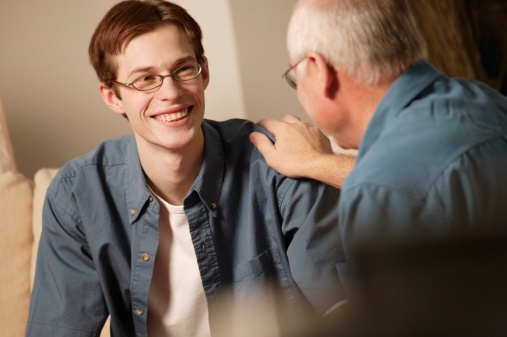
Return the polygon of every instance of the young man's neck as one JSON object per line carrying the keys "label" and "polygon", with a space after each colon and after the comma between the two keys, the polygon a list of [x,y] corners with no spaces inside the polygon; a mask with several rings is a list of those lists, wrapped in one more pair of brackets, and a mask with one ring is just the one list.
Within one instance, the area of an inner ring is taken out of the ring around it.
{"label": "young man's neck", "polygon": [[150,150],[138,149],[141,162],[147,182],[152,190],[160,197],[170,204],[175,205],[182,205],[186,195],[194,183],[200,171],[202,165],[204,154],[204,143],[201,141],[195,143],[192,147],[188,147],[181,151],[171,151],[158,147],[149,147]]}

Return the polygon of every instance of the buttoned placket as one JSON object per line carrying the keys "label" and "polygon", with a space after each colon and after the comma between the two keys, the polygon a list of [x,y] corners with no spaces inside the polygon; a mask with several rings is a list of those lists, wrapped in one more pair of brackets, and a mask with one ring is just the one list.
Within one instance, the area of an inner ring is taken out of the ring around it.
{"label": "buttoned placket", "polygon": [[[217,202],[210,202],[208,206],[205,201],[197,197],[199,201],[192,203],[186,203],[185,211],[189,224],[190,233],[198,265],[205,294],[208,299],[210,320],[210,328],[213,335],[214,329],[213,306],[210,302],[210,298],[220,289],[221,281],[217,255],[212,233],[213,221],[218,210]],[[193,196],[197,196],[196,192]]]}
{"label": "buttoned placket", "polygon": [[[138,218],[132,225],[133,236],[132,249],[132,276],[131,285],[133,318],[136,334],[136,336],[143,337],[147,336],[148,297],[154,265],[154,257],[158,247],[159,237],[158,224],[160,209],[159,203],[151,196],[148,197],[146,209],[142,214],[138,214]],[[136,209],[135,214],[140,213]],[[130,211],[131,216],[134,213]]]}

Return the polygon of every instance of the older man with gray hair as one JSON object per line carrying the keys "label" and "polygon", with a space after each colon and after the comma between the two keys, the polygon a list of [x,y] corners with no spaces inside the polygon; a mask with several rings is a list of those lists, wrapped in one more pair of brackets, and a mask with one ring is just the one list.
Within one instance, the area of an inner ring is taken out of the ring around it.
{"label": "older man with gray hair", "polygon": [[[350,267],[354,265],[353,246],[361,239],[403,237],[421,233],[438,236],[450,233],[488,228],[507,222],[507,208],[499,205],[507,204],[507,179],[505,175],[507,164],[507,99],[495,90],[477,81],[446,77],[427,61],[425,43],[418,33],[407,2],[399,0],[301,0],[296,5],[288,28],[288,49],[292,67],[283,75],[297,92],[299,102],[316,125],[330,134],[341,147],[359,149],[354,168],[345,180],[338,205],[340,225],[343,229],[342,242],[348,262],[337,267],[343,279],[348,279]],[[274,144],[261,134],[252,132],[250,139],[264,155],[268,164],[280,172],[295,177],[308,177],[339,186],[347,172],[343,165],[349,159],[331,154],[329,145],[317,128],[302,122],[296,116],[287,116],[282,120],[269,119],[258,122],[277,136]]]}

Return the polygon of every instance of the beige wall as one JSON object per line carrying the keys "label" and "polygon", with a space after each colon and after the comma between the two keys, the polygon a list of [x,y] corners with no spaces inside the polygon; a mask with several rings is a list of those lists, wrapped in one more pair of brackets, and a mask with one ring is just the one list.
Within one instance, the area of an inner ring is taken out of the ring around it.
{"label": "beige wall", "polygon": [[309,121],[297,101],[296,91],[290,88],[280,75],[290,67],[286,47],[286,32],[291,10],[297,0],[230,0],[232,14],[236,36],[244,96],[247,118],[254,120],[271,117],[282,117],[289,113],[297,115],[304,119]]}
{"label": "beige wall", "polygon": [[[103,104],[97,89],[97,80],[87,58],[87,46],[96,24],[115,0],[72,1],[66,0],[28,1],[0,0],[0,90],[19,170],[27,176],[32,176],[39,167],[59,167],[71,158],[92,149],[104,139],[130,132],[128,122],[111,111]],[[288,17],[295,0],[206,0],[178,0],[201,24],[204,34],[204,44],[210,64],[211,82],[206,93],[206,117],[219,120],[240,117],[256,120],[269,117],[280,117],[288,113],[304,116],[294,93],[279,76],[288,66],[285,38]]]}

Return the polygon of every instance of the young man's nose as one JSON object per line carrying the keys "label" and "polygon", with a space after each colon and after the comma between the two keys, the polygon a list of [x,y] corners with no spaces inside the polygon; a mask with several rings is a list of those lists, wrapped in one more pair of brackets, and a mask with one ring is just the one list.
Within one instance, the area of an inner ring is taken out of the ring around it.
{"label": "young man's nose", "polygon": [[183,92],[182,87],[180,82],[176,81],[171,77],[166,77],[163,81],[161,86],[158,88],[157,95],[158,95],[163,98],[170,99],[181,96],[182,92]]}

